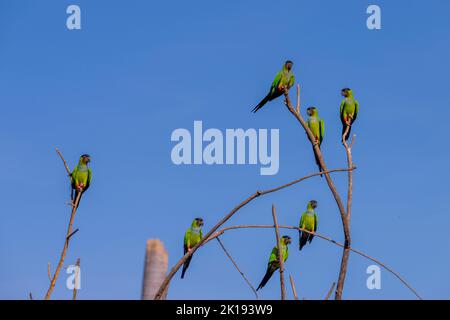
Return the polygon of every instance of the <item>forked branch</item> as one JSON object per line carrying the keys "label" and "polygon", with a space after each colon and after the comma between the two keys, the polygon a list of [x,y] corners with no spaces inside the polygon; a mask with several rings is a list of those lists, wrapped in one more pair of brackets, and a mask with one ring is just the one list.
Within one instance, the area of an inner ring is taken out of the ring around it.
{"label": "forked branch", "polygon": [[[68,227],[63,248],[58,264],[52,277],[51,276],[50,285],[46,294],[44,298],[45,300],[49,300],[53,291],[58,277],[66,256],[71,236],[76,233],[77,229],[75,232],[72,232],[74,220],[81,195],[81,192],[79,192],[72,207],[72,209]],[[58,149],[55,150],[61,158],[67,171],[70,177],[70,171],[64,158]],[[50,265],[48,265],[48,273],[50,270]]]}
{"label": "forked branch", "polygon": [[[355,249],[351,247],[348,247],[348,250],[357,254],[379,265],[392,274],[404,284],[417,298],[422,299],[422,298],[414,288],[397,272],[391,268],[381,261],[359,250]],[[210,241],[219,236],[223,235],[226,231],[240,229],[269,229],[275,227],[272,225],[237,225],[235,226],[225,227],[219,230],[210,236],[205,242],[205,244]],[[279,225],[278,227],[281,229],[287,229],[300,231],[312,234],[316,237],[322,239],[342,248],[346,247],[345,245],[329,237],[324,235],[317,232],[312,232],[305,229],[294,226],[287,226]]]}
{"label": "forked branch", "polygon": [[[342,297],[342,292],[346,274],[349,254],[348,248],[349,248],[351,244],[350,225],[348,215],[338,192],[330,175],[325,173],[325,177],[329,188],[335,200],[339,210],[341,218],[345,241],[345,245],[339,273],[338,284],[335,297],[339,301]],[[301,125],[305,131],[313,147],[315,155],[324,171],[326,171],[327,167],[318,142],[300,113],[300,86],[297,84],[297,105],[295,110],[291,103],[288,91],[284,91],[285,99],[285,104],[290,112],[291,112]],[[348,169],[353,169],[350,165]],[[351,197],[351,193],[349,190],[349,194]]]}
{"label": "forked branch", "polygon": [[[345,172],[349,170],[348,168],[344,169],[337,169],[310,174],[306,176],[283,185],[275,188],[262,191],[257,191],[240,203],[235,207],[227,214],[215,225],[209,231],[200,242],[196,245],[181,258],[172,268],[167,276],[162,283],[160,288],[155,296],[155,300],[160,300],[168,287],[171,280],[175,274],[188,258],[194,254],[200,246],[202,246],[211,235],[215,232],[225,223],[238,211],[243,207],[255,199],[261,196],[278,191],[296,184],[307,179],[324,174],[330,175],[328,174],[335,172]],[[349,169],[354,170],[355,168]]]}
{"label": "forked branch", "polygon": [[280,236],[279,231],[275,206],[273,203],[272,208],[272,213],[274,224],[275,233],[278,252],[278,258],[279,268],[280,280],[281,296],[281,300],[285,300],[286,299],[286,295],[284,279],[284,267],[283,254],[281,246]]}

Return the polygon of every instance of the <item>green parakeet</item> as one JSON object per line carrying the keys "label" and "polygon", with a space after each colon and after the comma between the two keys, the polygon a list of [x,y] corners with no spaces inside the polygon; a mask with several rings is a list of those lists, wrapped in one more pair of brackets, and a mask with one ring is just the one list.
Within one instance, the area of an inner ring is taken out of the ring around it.
{"label": "green parakeet", "polygon": [[[202,227],[204,223],[202,218],[195,218],[192,223],[190,228],[188,228],[185,234],[184,239],[184,254],[185,254],[201,241],[203,237],[203,233],[201,227]],[[183,279],[186,271],[189,266],[190,262],[192,258],[192,254],[185,262],[183,266],[181,277]]]}
{"label": "green parakeet", "polygon": [[80,201],[83,194],[90,186],[92,179],[92,172],[88,165],[90,161],[90,156],[87,154],[83,154],[80,158],[77,166],[73,170],[71,174],[71,197],[73,204],[80,192]]}
{"label": "green parakeet", "polygon": [[[307,209],[301,216],[299,227],[300,228],[313,232],[316,232],[318,224],[318,220],[317,215],[314,210],[317,206],[317,201],[312,200],[308,202]],[[299,251],[305,246],[308,241],[310,244],[314,237],[314,235],[299,230]]]}
{"label": "green parakeet", "polygon": [[[264,287],[275,271],[280,268],[278,247],[276,245],[272,250],[269,260],[267,270],[265,275],[262,280],[257,289],[258,290]],[[288,248],[288,246],[291,242],[291,238],[289,236],[285,235],[280,239],[281,253],[284,263],[287,259],[289,254]]]}
{"label": "green parakeet", "polygon": [[[309,117],[307,121],[307,124],[312,133],[318,142],[319,149],[320,147],[324,137],[324,121],[318,116],[318,112],[316,107],[311,107],[307,108],[307,113]],[[319,169],[319,171],[322,171],[322,168],[320,164],[319,160],[317,156],[314,151],[316,164],[318,165]]]}
{"label": "green parakeet", "polygon": [[284,92],[284,88],[289,89],[293,86],[295,81],[295,77],[292,71],[293,61],[287,60],[284,65],[281,71],[279,71],[274,79],[270,88],[269,92],[266,97],[261,100],[261,102],[256,105],[252,111],[254,113],[263,107],[266,103],[275,99],[281,96]]}
{"label": "green parakeet", "polygon": [[352,90],[349,88],[345,88],[341,90],[341,94],[344,98],[340,106],[340,118],[343,126],[342,133],[342,137],[344,134],[347,126],[349,126],[349,129],[345,137],[344,136],[345,142],[349,138],[351,130],[351,126],[356,119],[359,111],[359,105],[358,101],[354,98]]}

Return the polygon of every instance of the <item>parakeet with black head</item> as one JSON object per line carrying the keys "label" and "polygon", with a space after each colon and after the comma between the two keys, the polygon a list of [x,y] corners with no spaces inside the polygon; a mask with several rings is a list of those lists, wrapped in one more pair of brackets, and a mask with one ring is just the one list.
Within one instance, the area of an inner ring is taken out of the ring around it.
{"label": "parakeet with black head", "polygon": [[83,154],[80,158],[77,166],[73,170],[70,176],[71,178],[71,196],[72,202],[74,205],[79,193],[80,193],[80,199],[78,205],[81,200],[81,197],[84,193],[90,186],[92,179],[92,170],[88,166],[91,160],[90,156],[87,154]]}
{"label": "parakeet with black head", "polygon": [[[320,148],[324,137],[324,121],[319,117],[317,108],[313,106],[314,107],[311,107],[307,108],[307,114],[309,117],[307,121],[307,125],[310,130],[315,138],[319,148]],[[313,150],[315,157],[316,164],[318,165],[319,169],[319,171],[322,171],[322,167],[321,167],[319,159]]]}
{"label": "parakeet with black head", "polygon": [[[190,226],[185,233],[184,240],[184,254],[185,254],[189,251],[203,239],[203,232],[201,228],[203,226],[204,222],[202,218],[195,218]],[[192,258],[192,254],[185,262],[182,269],[181,278],[183,279],[186,271],[189,266],[190,263]]]}
{"label": "parakeet with black head", "polygon": [[341,90],[341,94],[344,98],[340,106],[340,118],[343,126],[342,131],[342,137],[346,130],[347,126],[350,128],[344,138],[346,142],[350,135],[352,125],[356,119],[358,115],[359,109],[359,102],[354,98],[352,90],[349,88],[345,88]]}
{"label": "parakeet with black head", "polygon": [[[280,268],[279,251],[276,245],[272,250],[269,260],[267,269],[265,274],[262,280],[257,289],[258,290],[264,287],[275,271]],[[281,254],[284,263],[287,259],[289,254],[288,246],[291,242],[291,236],[284,235],[280,240]]]}
{"label": "parakeet with black head", "polygon": [[[311,232],[316,232],[318,224],[318,218],[315,210],[317,207],[317,200],[312,200],[308,202],[307,209],[301,216],[300,222],[299,224],[299,228],[307,230]],[[311,243],[315,235],[299,230],[299,251],[307,244],[307,242]]]}
{"label": "parakeet with black head", "polygon": [[293,64],[292,60],[287,60],[284,65],[281,71],[279,71],[273,81],[268,94],[252,109],[253,114],[263,107],[266,103],[275,99],[279,97],[284,94],[284,89],[288,90],[293,86],[295,81],[295,77],[292,70]]}

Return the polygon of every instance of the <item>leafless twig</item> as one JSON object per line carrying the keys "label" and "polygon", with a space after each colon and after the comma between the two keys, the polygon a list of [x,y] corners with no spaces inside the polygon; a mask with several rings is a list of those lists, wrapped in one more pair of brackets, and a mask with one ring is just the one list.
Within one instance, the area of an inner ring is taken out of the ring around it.
{"label": "leafless twig", "polygon": [[275,206],[276,205],[272,204],[272,213],[274,224],[275,233],[278,252],[279,271],[280,277],[281,297],[281,301],[286,299],[286,295],[284,279],[284,264],[282,251],[280,237],[277,218]]}
{"label": "leafless twig", "polygon": [[58,148],[56,148],[56,151],[60,157],[63,162],[63,163],[68,175],[70,176],[71,174],[71,172],[68,166],[66,161],[62,155]]}
{"label": "leafless twig", "polygon": [[78,228],[74,230],[67,238],[69,240],[73,235],[79,231],[79,229]]}
{"label": "leafless twig", "polygon": [[289,275],[291,286],[293,293],[294,299],[297,300],[298,300],[298,296],[296,288],[292,275]]}
{"label": "leafless twig", "polygon": [[48,262],[47,268],[47,272],[49,280],[50,282],[52,278],[51,273],[50,266],[50,262]]}
{"label": "leafless twig", "polygon": [[[344,247],[344,248],[341,260],[339,276],[335,294],[335,300],[341,300],[347,271],[348,262],[350,254],[349,245]],[[350,170],[348,173],[347,204],[347,208],[346,211],[345,220],[349,230],[350,230],[351,207],[352,205],[353,183],[353,174]],[[347,159],[347,164],[348,168],[352,168],[353,166],[352,156],[351,149],[354,144],[355,140],[355,135],[353,135],[352,140],[350,146],[346,142],[345,138],[350,130],[350,126],[347,125],[342,137],[342,141],[346,151]]]}
{"label": "leafless twig", "polygon": [[240,269],[237,264],[222,242],[219,237],[216,237],[216,239],[224,252],[229,259],[232,263],[236,269],[238,271],[249,286],[255,295],[257,300],[258,299],[259,299],[257,292],[251,283]]}
{"label": "leafless twig", "polygon": [[325,298],[325,300],[329,300],[330,297],[335,287],[336,283],[334,282],[333,281],[332,285],[329,290]]}
{"label": "leafless twig", "polygon": [[[58,263],[57,267],[53,276],[51,279],[49,288],[45,296],[44,300],[49,300],[53,291],[58,277],[66,256],[69,244],[70,236],[71,238],[72,232],[73,224],[77,209],[81,196],[81,192],[79,192],[72,207],[72,211],[66,236],[63,249]],[[64,164],[66,169],[70,176],[70,171],[64,158],[57,148],[56,151],[61,158]]]}
{"label": "leafless twig", "polygon": [[77,298],[77,288],[79,285],[79,280],[80,258],[78,258],[76,264],[77,267],[75,271],[75,281],[74,285],[73,294],[72,300],[76,300]]}

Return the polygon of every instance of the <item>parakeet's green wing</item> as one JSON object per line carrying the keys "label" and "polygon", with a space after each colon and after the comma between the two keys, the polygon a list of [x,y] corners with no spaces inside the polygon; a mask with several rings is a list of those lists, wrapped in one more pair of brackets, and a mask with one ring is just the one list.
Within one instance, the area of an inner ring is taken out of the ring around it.
{"label": "parakeet's green wing", "polygon": [[281,80],[282,75],[282,71],[279,71],[275,77],[272,83],[271,89],[273,89],[277,88]]}
{"label": "parakeet's green wing", "polygon": [[355,121],[357,117],[359,110],[359,103],[356,99],[355,102],[355,109],[353,117],[353,121]]}
{"label": "parakeet's green wing", "polygon": [[303,213],[300,220],[300,228],[303,228],[304,221],[305,215],[305,213]]}
{"label": "parakeet's green wing", "polygon": [[324,136],[324,122],[321,118],[319,121],[319,132],[320,132],[319,136],[320,144],[322,143]]}
{"label": "parakeet's green wing", "polygon": [[318,218],[316,213],[314,213],[314,231],[316,231],[318,226]]}
{"label": "parakeet's green wing", "polygon": [[295,77],[293,73],[292,75],[289,82],[289,88],[290,88],[294,85],[295,81]]}
{"label": "parakeet's green wing", "polygon": [[85,185],[84,191],[86,191],[89,187],[91,183],[92,179],[92,171],[89,167],[88,170],[88,174],[86,186]]}
{"label": "parakeet's green wing", "polygon": [[272,262],[277,260],[278,255],[278,251],[277,247],[274,247],[271,253],[269,260],[269,265]]}
{"label": "parakeet's green wing", "polygon": [[191,232],[191,228],[190,228],[186,231],[184,239],[184,244],[186,247],[190,247]]}
{"label": "parakeet's green wing", "polygon": [[78,166],[76,166],[73,170],[71,174],[72,186],[74,186],[75,188],[75,186],[78,182]]}
{"label": "parakeet's green wing", "polygon": [[344,123],[344,117],[343,113],[345,104],[345,99],[341,102],[340,109],[340,118],[342,123]]}

